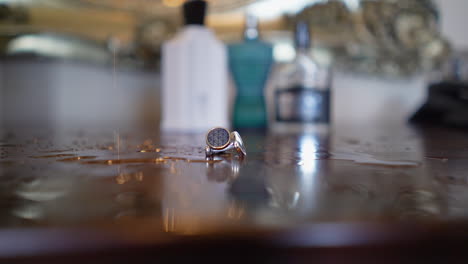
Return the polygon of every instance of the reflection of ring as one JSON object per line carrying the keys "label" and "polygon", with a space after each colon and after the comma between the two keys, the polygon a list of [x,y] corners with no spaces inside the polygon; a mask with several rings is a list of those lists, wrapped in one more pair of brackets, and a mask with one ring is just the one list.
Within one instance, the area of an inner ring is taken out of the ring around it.
{"label": "reflection of ring", "polygon": [[246,150],[241,137],[240,137],[239,133],[235,131],[231,133],[226,129],[217,127],[219,128],[214,128],[209,131],[206,136],[206,141],[207,145],[206,150],[206,156],[209,157],[218,154],[223,153],[230,150],[236,150],[240,156],[246,156]]}
{"label": "reflection of ring", "polygon": [[220,162],[212,163],[207,163],[206,168],[207,176],[210,181],[221,182],[231,182],[235,180],[238,176],[240,171],[240,168],[244,161],[244,158],[224,158],[218,161]]}

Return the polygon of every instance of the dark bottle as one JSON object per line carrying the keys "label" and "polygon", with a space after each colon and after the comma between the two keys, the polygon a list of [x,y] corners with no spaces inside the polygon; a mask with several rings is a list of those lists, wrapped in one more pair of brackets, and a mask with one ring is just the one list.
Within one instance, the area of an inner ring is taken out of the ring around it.
{"label": "dark bottle", "polygon": [[331,107],[330,85],[331,75],[328,68],[322,67],[313,60],[309,53],[311,44],[308,23],[300,22],[296,25],[295,32],[295,36],[296,56],[294,60],[280,68],[275,75],[274,82],[274,90],[271,111],[271,130],[279,132],[296,132],[319,131],[328,131],[330,123]]}

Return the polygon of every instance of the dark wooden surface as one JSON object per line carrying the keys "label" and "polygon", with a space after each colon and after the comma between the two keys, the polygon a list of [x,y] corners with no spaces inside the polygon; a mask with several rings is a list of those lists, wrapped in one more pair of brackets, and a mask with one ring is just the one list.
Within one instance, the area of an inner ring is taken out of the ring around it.
{"label": "dark wooden surface", "polygon": [[355,126],[334,129],[330,134],[285,135],[281,134],[241,132],[249,153],[245,161],[226,155],[207,162],[204,158],[204,137],[198,134],[160,134],[130,131],[56,130],[3,130],[0,134],[0,260],[22,263],[54,262],[126,263],[130,261],[171,260],[178,262],[194,260],[209,262],[236,262],[259,259],[265,262],[298,262],[314,260],[323,263],[357,262],[362,263],[413,261],[464,260],[468,227],[465,223],[468,213],[467,173],[468,169],[468,135],[467,131],[438,128],[417,128],[405,126],[382,128]]}

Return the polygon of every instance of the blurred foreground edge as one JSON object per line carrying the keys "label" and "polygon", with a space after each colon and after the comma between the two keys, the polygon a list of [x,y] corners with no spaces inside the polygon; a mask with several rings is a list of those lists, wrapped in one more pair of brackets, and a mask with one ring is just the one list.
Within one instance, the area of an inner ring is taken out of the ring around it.
{"label": "blurred foreground edge", "polygon": [[419,263],[467,263],[468,259],[467,243],[468,239],[468,225],[460,223],[453,223],[449,225],[427,224],[416,225],[412,224],[389,225],[385,224],[318,224],[302,228],[272,231],[264,230],[241,231],[185,236],[163,233],[159,236],[143,239],[128,238],[113,232],[72,229],[24,229],[0,231],[0,263],[183,263],[192,262],[215,263],[250,263],[254,262],[267,263]]}

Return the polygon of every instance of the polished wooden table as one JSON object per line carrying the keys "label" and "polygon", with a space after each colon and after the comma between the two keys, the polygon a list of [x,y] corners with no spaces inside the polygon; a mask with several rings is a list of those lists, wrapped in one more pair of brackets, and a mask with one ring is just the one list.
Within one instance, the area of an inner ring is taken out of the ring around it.
{"label": "polished wooden table", "polygon": [[243,160],[231,155],[224,155],[208,161],[204,156],[204,134],[164,134],[140,131],[27,129],[3,129],[0,133],[0,259],[9,263],[119,263],[159,261],[175,262],[190,261],[219,262],[263,262],[300,263],[313,261],[323,263],[386,263],[423,261],[434,262],[441,260],[467,262],[468,253],[465,249],[468,241],[468,131],[443,128],[350,126],[337,128],[327,134],[281,134],[240,131],[248,150],[248,156]]}

